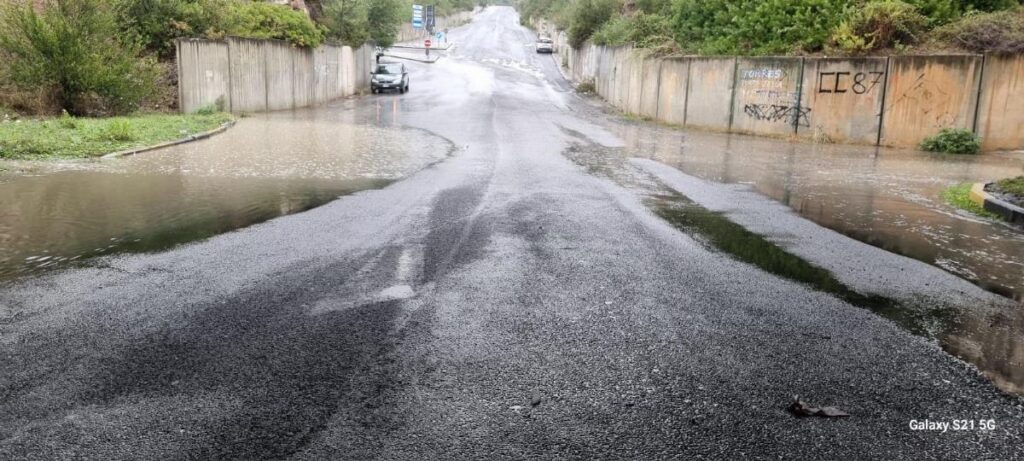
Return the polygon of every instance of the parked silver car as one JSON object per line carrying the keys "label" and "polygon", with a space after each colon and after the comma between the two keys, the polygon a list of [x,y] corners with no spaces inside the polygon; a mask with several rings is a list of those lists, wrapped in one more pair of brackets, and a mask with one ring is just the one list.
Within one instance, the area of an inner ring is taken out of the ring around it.
{"label": "parked silver car", "polygon": [[553,43],[551,39],[544,37],[540,37],[536,43],[536,53],[553,53]]}
{"label": "parked silver car", "polygon": [[374,72],[371,73],[371,89],[372,93],[378,93],[387,90],[396,90],[403,94],[409,90],[409,77],[404,64],[398,63],[387,62],[378,64]]}

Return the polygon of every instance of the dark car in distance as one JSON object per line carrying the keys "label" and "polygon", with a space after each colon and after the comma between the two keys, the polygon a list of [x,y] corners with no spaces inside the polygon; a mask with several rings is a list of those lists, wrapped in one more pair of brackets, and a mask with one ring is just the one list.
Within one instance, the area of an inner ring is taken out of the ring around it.
{"label": "dark car in distance", "polygon": [[371,92],[376,94],[388,90],[396,90],[403,94],[409,90],[409,76],[404,64],[398,63],[384,62],[386,63],[379,63],[371,74]]}

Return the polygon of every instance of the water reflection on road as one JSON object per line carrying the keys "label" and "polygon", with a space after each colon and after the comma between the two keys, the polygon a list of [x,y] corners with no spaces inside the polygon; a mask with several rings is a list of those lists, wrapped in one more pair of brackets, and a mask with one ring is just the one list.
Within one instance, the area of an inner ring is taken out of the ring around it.
{"label": "water reflection on road", "polygon": [[[841,145],[812,145],[760,138],[701,132],[689,132],[633,123],[610,122],[604,126],[626,141],[623,149],[601,149],[622,158],[637,157],[653,159],[695,176],[719,182],[747,184],[759,192],[789,206],[804,217],[863,242],[944,268],[989,290],[1017,300],[1003,305],[968,305],[935,316],[931,306],[894,305],[879,313],[904,327],[937,340],[946,351],[977,366],[980,371],[1002,390],[1024,396],[1024,298],[1024,233],[1020,229],[967,215],[943,202],[939,193],[949,185],[1020,175],[1024,170],[1024,156],[1017,154],[990,154],[972,157],[927,154],[922,152]],[[914,322],[900,321],[923,316],[932,320],[926,329],[916,328]]]}
{"label": "water reflection on road", "polygon": [[360,124],[351,110],[320,109],[268,114],[245,118],[229,131],[211,139],[116,160],[59,162],[26,162],[6,164],[0,180],[0,280],[33,273],[92,256],[119,251],[153,251],[318,206],[345,194],[386,185],[447,156],[453,148],[447,140],[419,130]]}
{"label": "water reflection on road", "polygon": [[992,291],[1017,300],[1024,300],[1024,232],[1008,225],[975,218],[945,203],[939,195],[945,188],[959,183],[989,180],[1024,174],[1024,154],[989,154],[977,156],[957,156],[860,146],[795,143],[754,137],[672,130],[635,124],[608,126],[627,142],[628,155],[653,159],[695,176],[719,182],[748,184],[759,192],[787,205],[806,218],[856,239],[887,250],[938,266]]}

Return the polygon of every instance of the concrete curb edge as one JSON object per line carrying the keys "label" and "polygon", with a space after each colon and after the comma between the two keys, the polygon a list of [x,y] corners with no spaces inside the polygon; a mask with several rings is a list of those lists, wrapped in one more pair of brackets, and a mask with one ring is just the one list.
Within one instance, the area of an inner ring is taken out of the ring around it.
{"label": "concrete curb edge", "polygon": [[997,198],[985,191],[985,187],[990,183],[976,183],[972,185],[969,195],[970,200],[974,202],[986,210],[999,215],[1004,218],[1007,222],[1024,225],[1024,208],[1020,207]]}
{"label": "concrete curb edge", "polygon": [[164,148],[178,145],[205,139],[224,132],[231,127],[235,125],[236,121],[231,120],[214,129],[193,135],[180,139],[149,146],[120,151],[107,154],[100,157],[102,159],[108,159],[124,157]]}

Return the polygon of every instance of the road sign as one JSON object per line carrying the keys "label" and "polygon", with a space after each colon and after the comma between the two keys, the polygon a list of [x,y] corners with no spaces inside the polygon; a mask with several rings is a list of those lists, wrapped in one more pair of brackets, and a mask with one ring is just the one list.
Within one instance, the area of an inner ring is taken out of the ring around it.
{"label": "road sign", "polygon": [[432,43],[430,39],[429,38],[425,40],[424,45],[426,48],[430,48]]}
{"label": "road sign", "polygon": [[414,4],[412,7],[412,25],[415,29],[419,29],[423,28],[423,6]]}
{"label": "road sign", "polygon": [[443,33],[439,31],[439,32],[436,33],[435,36],[436,39],[441,40],[443,37]]}
{"label": "road sign", "polygon": [[432,31],[435,25],[434,5],[427,5],[425,11],[425,24],[428,31]]}

